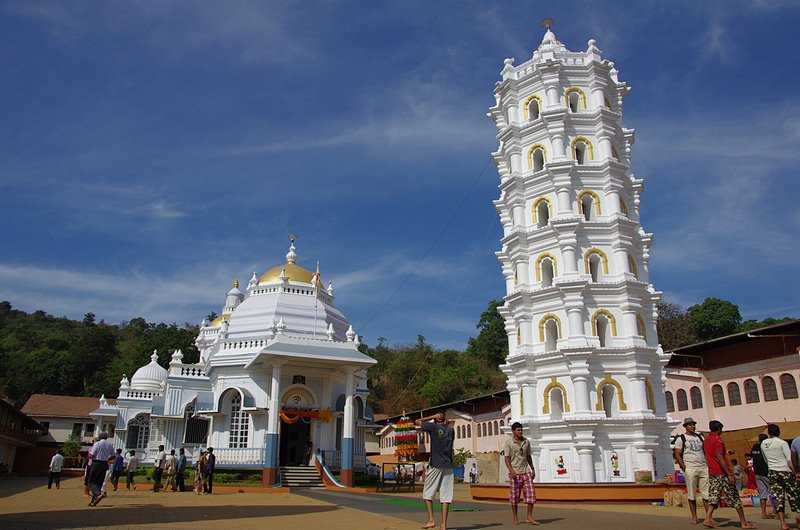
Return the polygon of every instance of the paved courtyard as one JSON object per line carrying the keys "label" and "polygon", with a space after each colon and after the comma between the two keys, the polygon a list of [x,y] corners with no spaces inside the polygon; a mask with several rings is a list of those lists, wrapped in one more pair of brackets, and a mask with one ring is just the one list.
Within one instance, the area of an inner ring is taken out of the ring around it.
{"label": "paved courtyard", "polygon": [[[317,530],[372,529],[397,530],[419,528],[426,518],[418,494],[380,494],[358,495],[320,490],[310,490],[293,493],[233,493],[198,496],[190,493],[114,492],[96,508],[89,508],[79,478],[63,481],[61,490],[47,490],[42,479],[0,480],[0,529],[156,528],[161,529],[264,529]],[[551,529],[661,529],[690,528],[684,509],[655,507],[643,505],[594,505],[578,503],[572,504],[537,504],[536,514],[543,527]],[[503,504],[471,501],[464,486],[458,488],[450,528],[466,530],[512,528],[507,506]],[[719,520],[720,526],[733,526],[732,510],[723,510]],[[761,528],[777,528],[777,522],[764,520]]]}

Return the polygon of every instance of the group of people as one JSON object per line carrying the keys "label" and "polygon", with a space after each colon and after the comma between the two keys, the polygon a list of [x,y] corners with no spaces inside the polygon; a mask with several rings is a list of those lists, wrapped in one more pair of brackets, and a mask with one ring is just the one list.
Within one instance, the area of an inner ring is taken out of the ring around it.
{"label": "group of people", "polygon": [[[755,528],[754,524],[746,519],[739,492],[745,484],[746,473],[736,460],[728,461],[728,454],[721,436],[723,424],[715,419],[709,423],[709,433],[704,436],[696,431],[696,421],[689,417],[682,422],[685,432],[675,439],[674,458],[684,474],[692,523],[700,523],[698,516],[696,498],[698,491],[704,504],[705,514],[702,524],[709,528],[716,528],[713,515],[723,502],[737,511],[742,528]],[[800,528],[800,437],[795,438],[790,445],[780,437],[780,428],[774,424],[768,424],[766,434],[759,435],[759,440],[750,451],[755,485],[759,493],[762,518],[774,518],[772,514],[767,513],[767,503],[771,501],[782,530],[789,530],[786,520],[787,504],[795,514],[797,523]]]}
{"label": "group of people", "polygon": [[[180,448],[177,456],[174,448],[167,454],[163,445],[159,445],[154,462],[154,484],[153,491],[157,492],[167,489],[173,491],[186,491],[185,477],[188,463],[184,448]],[[213,452],[213,448],[210,447],[206,450],[201,450],[195,465],[195,477],[193,491],[197,494],[213,494],[213,477],[215,469],[216,458]]]}
{"label": "group of people", "polygon": [[[415,430],[428,433],[430,441],[430,460],[425,472],[423,491],[423,498],[427,511],[427,520],[422,528],[429,529],[436,527],[433,509],[433,501],[438,493],[442,509],[440,529],[446,530],[449,506],[452,502],[454,482],[453,467],[453,442],[455,438],[455,432],[452,426],[448,424],[444,413],[437,413],[430,422],[415,421]],[[536,474],[532,459],[531,443],[523,434],[523,426],[516,422],[511,425],[511,434],[503,444],[502,452],[509,475],[510,488],[509,497],[513,524],[519,524],[518,513],[518,506],[521,500],[526,504],[527,510],[525,522],[532,525],[539,525],[534,516],[533,510],[536,500],[534,482]],[[474,476],[477,478],[477,468]]]}
{"label": "group of people", "polygon": [[[126,475],[126,490],[136,490],[135,478],[141,462],[134,449],[124,456],[120,448],[115,449],[106,432],[101,432],[89,450],[84,473],[85,493],[91,497],[89,505],[96,506],[107,494],[109,486],[118,491],[120,478]],[[168,455],[160,444],[154,463],[154,479],[153,492],[159,492],[165,489],[173,491],[186,491],[186,473],[189,463],[184,449],[180,448],[177,454],[173,448]],[[195,476],[193,491],[198,494],[212,494],[216,459],[212,447],[201,451],[195,465]],[[60,489],[60,478],[64,463],[63,450],[59,449],[51,459],[49,467],[48,489],[55,485],[56,489]]]}

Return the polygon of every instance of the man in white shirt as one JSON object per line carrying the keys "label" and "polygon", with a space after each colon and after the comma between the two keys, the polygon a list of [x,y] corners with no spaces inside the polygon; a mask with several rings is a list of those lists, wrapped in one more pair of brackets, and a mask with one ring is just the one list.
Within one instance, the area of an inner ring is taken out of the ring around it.
{"label": "man in white shirt", "polygon": [[131,450],[128,457],[126,465],[126,487],[129,491],[131,489],[136,490],[135,479],[134,481],[135,474],[138,468],[139,462],[139,458],[135,455],[135,450]]}
{"label": "man in white shirt", "polygon": [[162,478],[166,463],[166,455],[163,445],[159,445],[157,454],[155,459],[154,466],[154,484],[153,491],[156,492],[160,491],[162,488]]}
{"label": "man in white shirt", "polygon": [[49,467],[48,489],[50,489],[55,482],[56,489],[60,489],[60,477],[64,461],[63,452],[60,448],[55,455],[51,459]]}
{"label": "man in white shirt", "polygon": [[174,449],[172,449],[169,455],[166,455],[165,464],[166,483],[164,487],[173,491],[177,490],[175,480],[176,473],[177,461]]}
{"label": "man in white shirt", "polygon": [[778,426],[770,423],[767,427],[769,438],[763,441],[761,445],[763,455],[767,462],[769,470],[768,476],[771,494],[776,498],[776,509],[782,529],[788,529],[785,519],[786,502],[788,498],[791,510],[795,512],[797,525],[800,526],[800,484],[798,484],[790,449],[788,443],[780,438],[780,430]]}
{"label": "man in white shirt", "polygon": [[687,417],[683,423],[685,433],[677,437],[674,450],[674,457],[684,474],[687,491],[688,502],[691,514],[691,520],[693,524],[698,524],[696,497],[696,492],[699,487],[706,513],[708,512],[709,478],[708,469],[703,448],[703,436],[696,433],[696,422],[691,417]]}
{"label": "man in white shirt", "polygon": [[102,488],[106,478],[106,473],[108,469],[108,459],[114,456],[115,450],[112,442],[108,441],[108,432],[100,432],[98,441],[92,446],[90,451],[93,456],[92,464],[90,469],[88,482],[92,498],[89,506],[94,506],[98,504],[102,498]]}

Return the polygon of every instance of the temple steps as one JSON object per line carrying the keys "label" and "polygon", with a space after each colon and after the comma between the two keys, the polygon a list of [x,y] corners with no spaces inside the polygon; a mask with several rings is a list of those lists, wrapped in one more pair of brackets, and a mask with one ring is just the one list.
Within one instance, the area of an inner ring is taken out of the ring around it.
{"label": "temple steps", "polygon": [[291,488],[298,487],[324,487],[321,477],[314,466],[282,466],[280,469],[282,486]]}

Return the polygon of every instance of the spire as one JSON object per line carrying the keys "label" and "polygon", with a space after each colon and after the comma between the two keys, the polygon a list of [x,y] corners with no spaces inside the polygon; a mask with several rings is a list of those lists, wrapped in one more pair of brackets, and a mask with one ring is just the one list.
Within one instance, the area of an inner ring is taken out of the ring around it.
{"label": "spire", "polygon": [[316,269],[313,275],[312,274],[311,284],[316,288],[317,284],[320,283],[320,264],[318,260],[317,259],[316,265]]}
{"label": "spire", "polygon": [[352,325],[350,325],[346,333],[346,337],[348,341],[353,342],[356,336],[356,334],[354,330]]}
{"label": "spire", "polygon": [[253,288],[254,287],[258,284],[258,278],[256,272],[253,272],[251,277],[248,283],[248,290]]}
{"label": "spire", "polygon": [[181,350],[180,349],[176,349],[173,353],[171,357],[170,365],[179,364],[177,365],[182,364],[183,355]]}
{"label": "spire", "polygon": [[123,374],[123,376],[120,382],[120,389],[125,389],[129,388],[130,384],[126,374]]}
{"label": "spire", "polygon": [[327,294],[332,297],[333,297],[334,292],[334,288],[332,280],[330,281],[329,281],[327,289]]}
{"label": "spire", "polygon": [[204,317],[201,323],[201,327],[206,327],[208,324],[209,323],[207,318],[205,317]]}
{"label": "spire", "polygon": [[546,18],[542,20],[541,25],[542,27],[546,28],[546,31],[541,42],[542,45],[547,45],[545,44],[554,45],[560,43],[551,29],[553,25],[554,21],[552,18]]}
{"label": "spire", "polygon": [[333,341],[335,336],[335,333],[332,322],[328,325],[327,329],[327,333],[326,331],[329,340]]}
{"label": "spire", "polygon": [[281,271],[279,278],[283,284],[287,283],[288,279],[285,268],[284,267]]}
{"label": "spire", "polygon": [[153,350],[153,352],[151,356],[150,355],[151,363],[152,364],[158,364],[158,355],[157,350]]}
{"label": "spire", "polygon": [[283,316],[282,315],[276,327],[276,334],[279,335],[284,333],[286,329],[286,325]]}
{"label": "spire", "polygon": [[233,288],[238,289],[239,289],[240,285],[239,281],[238,279],[234,279],[232,285]]}
{"label": "spire", "polygon": [[101,396],[99,399],[99,407],[102,408],[107,408],[109,404],[104,394],[101,394]]}
{"label": "spire", "polygon": [[290,235],[290,245],[288,253],[286,255],[286,259],[287,263],[295,264],[297,256],[296,252],[296,248],[294,244],[295,236]]}

